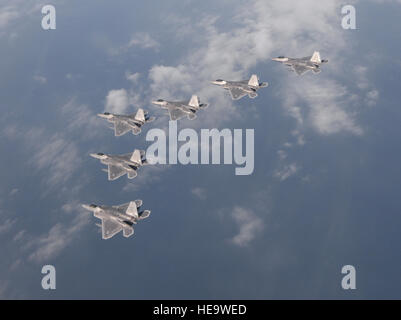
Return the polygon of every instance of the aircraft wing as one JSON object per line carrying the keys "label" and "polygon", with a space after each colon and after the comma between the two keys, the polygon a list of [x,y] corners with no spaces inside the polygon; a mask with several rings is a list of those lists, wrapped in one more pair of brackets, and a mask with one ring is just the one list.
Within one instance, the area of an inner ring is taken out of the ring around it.
{"label": "aircraft wing", "polygon": [[105,239],[109,239],[111,238],[123,229],[123,227],[118,223],[110,219],[104,218],[102,220],[102,238]]}
{"label": "aircraft wing", "polygon": [[247,93],[241,89],[239,88],[231,88],[229,89],[232,99],[234,100],[238,100],[247,95]]}
{"label": "aircraft wing", "polygon": [[119,178],[125,174],[126,174],[126,170],[123,168],[117,166],[109,165],[108,168],[108,179],[111,181],[115,180]]}
{"label": "aircraft wing", "polygon": [[114,124],[115,136],[121,136],[125,134],[131,130],[132,130],[131,125],[130,127],[127,123],[120,121],[116,121]]}
{"label": "aircraft wing", "polygon": [[309,71],[309,69],[303,66],[295,65],[293,65],[292,68],[297,74],[298,75],[302,75]]}
{"label": "aircraft wing", "polygon": [[173,121],[178,120],[186,116],[186,113],[177,108],[173,107],[169,107],[168,110],[170,117],[171,120]]}

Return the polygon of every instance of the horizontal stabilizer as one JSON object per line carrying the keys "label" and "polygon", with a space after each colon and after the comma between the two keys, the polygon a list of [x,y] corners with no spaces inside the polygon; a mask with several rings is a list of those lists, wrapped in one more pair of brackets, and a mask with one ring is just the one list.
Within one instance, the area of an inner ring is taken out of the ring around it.
{"label": "horizontal stabilizer", "polygon": [[135,170],[133,171],[128,172],[128,179],[133,179],[137,176],[137,172]]}
{"label": "horizontal stabilizer", "polygon": [[135,135],[137,135],[141,133],[141,128],[136,126],[132,128],[132,133]]}
{"label": "horizontal stabilizer", "polygon": [[319,68],[315,68],[317,69],[312,69],[314,73],[315,74],[319,74],[321,71],[321,69]]}
{"label": "horizontal stabilizer", "polygon": [[149,117],[151,118],[146,119],[147,124],[148,123],[152,122],[157,118],[153,117]]}
{"label": "horizontal stabilizer", "polygon": [[189,120],[193,120],[197,118],[197,115],[194,113],[190,113],[189,115],[188,113],[188,118]]}
{"label": "horizontal stabilizer", "polygon": [[134,233],[134,229],[132,227],[126,226],[127,227],[123,227],[123,236],[127,238],[133,235]]}
{"label": "horizontal stabilizer", "polygon": [[145,219],[149,217],[151,212],[150,210],[144,210],[144,211],[140,213],[139,218],[141,220]]}

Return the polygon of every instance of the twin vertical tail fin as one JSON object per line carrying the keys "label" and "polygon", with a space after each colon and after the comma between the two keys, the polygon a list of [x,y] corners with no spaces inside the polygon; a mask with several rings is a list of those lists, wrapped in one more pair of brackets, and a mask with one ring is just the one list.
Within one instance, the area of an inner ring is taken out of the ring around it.
{"label": "twin vertical tail fin", "polygon": [[144,110],[140,108],[137,112],[135,116],[135,120],[142,121],[140,122],[145,122],[146,118],[145,120],[145,115]]}
{"label": "twin vertical tail fin", "polygon": [[198,96],[194,95],[191,98],[190,103],[189,101],[189,106],[197,108],[199,108],[200,104],[200,102]]}
{"label": "twin vertical tail fin", "polygon": [[320,53],[317,51],[315,51],[310,61],[314,63],[320,63],[318,64],[322,63],[321,56],[320,58]]}
{"label": "twin vertical tail fin", "polygon": [[258,87],[259,87],[259,80],[258,76],[254,74],[255,75],[252,75],[248,83],[249,86]]}
{"label": "twin vertical tail fin", "polygon": [[142,158],[141,151],[136,149],[133,153],[130,159],[133,162],[140,164],[142,164]]}
{"label": "twin vertical tail fin", "polygon": [[135,201],[131,201],[126,211],[126,214],[135,218],[139,218],[137,207],[137,203]]}

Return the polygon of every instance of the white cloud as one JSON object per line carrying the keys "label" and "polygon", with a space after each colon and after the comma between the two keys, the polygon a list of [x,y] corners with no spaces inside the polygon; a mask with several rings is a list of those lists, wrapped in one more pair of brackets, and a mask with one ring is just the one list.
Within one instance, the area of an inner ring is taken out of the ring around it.
{"label": "white cloud", "polygon": [[201,200],[205,200],[206,198],[206,190],[202,188],[198,187],[191,189],[191,193],[196,197]]}
{"label": "white cloud", "polygon": [[36,167],[44,173],[44,178],[47,183],[52,186],[58,185],[67,181],[77,169],[81,163],[80,153],[77,146],[73,142],[58,134],[56,134],[46,139],[43,138],[43,134],[39,133],[42,138],[38,141],[46,141],[43,143],[36,145],[37,148],[31,159]]}
{"label": "white cloud", "polygon": [[374,106],[376,105],[378,100],[380,96],[379,91],[375,89],[374,89],[370,91],[366,94],[366,104],[369,106]]}
{"label": "white cloud", "polygon": [[127,71],[125,75],[126,75],[126,79],[130,81],[134,84],[138,84],[137,83],[141,75],[137,72],[138,73],[131,73]]}
{"label": "white cloud", "polygon": [[33,78],[33,79],[41,84],[46,84],[47,82],[47,78],[43,76],[37,75],[36,74]]}
{"label": "white cloud", "polygon": [[93,110],[87,105],[78,103],[76,98],[71,98],[66,104],[61,107],[61,114],[67,125],[68,133],[75,133],[79,130],[81,139],[93,138],[98,136],[100,130],[104,128],[104,124],[101,119],[96,116],[97,112]]}
{"label": "white cloud", "polygon": [[67,80],[72,80],[70,81],[76,80],[82,77],[82,75],[81,74],[77,74],[67,73],[65,76]]}
{"label": "white cloud", "polygon": [[151,34],[145,33],[135,33],[132,37],[128,45],[128,47],[138,47],[144,49],[158,49],[160,45],[158,45],[160,44],[149,35]]}
{"label": "white cloud", "polygon": [[106,108],[105,106],[106,111],[113,113],[124,113],[127,111],[129,104],[129,99],[127,91],[124,89],[121,89],[117,90],[110,90],[106,98]]}
{"label": "white cloud", "polygon": [[134,180],[127,182],[123,189],[124,192],[136,192],[140,190],[144,190],[147,188],[151,187],[152,184],[161,181],[161,176],[167,169],[171,167],[171,165],[166,165],[162,166],[158,165],[149,165],[144,167],[139,168],[138,175]]}
{"label": "white cloud", "polygon": [[23,239],[25,234],[26,234],[26,230],[22,230],[20,231],[14,236],[13,240],[15,241],[19,241]]}
{"label": "white cloud", "polygon": [[356,66],[354,70],[357,77],[357,85],[358,87],[362,92],[365,96],[363,103],[371,107],[376,105],[380,95],[379,91],[375,88],[373,86],[370,81],[368,76],[369,71],[369,67],[358,65],[360,66]]}
{"label": "white cloud", "polygon": [[[209,85],[209,81],[218,77],[228,79],[244,79],[250,76],[252,69],[260,63],[270,62],[270,58],[280,53],[297,56],[310,54],[317,49],[330,54],[330,59],[336,60],[336,68],[332,67],[329,71],[337,70],[342,51],[346,44],[346,38],[340,26],[341,18],[339,13],[340,1],[328,0],[316,7],[316,1],[308,0],[298,2],[277,0],[273,1],[254,0],[238,7],[238,13],[233,19],[233,27],[227,31],[221,31],[217,25],[218,19],[212,16],[204,16],[193,22],[192,27],[197,35],[197,41],[203,45],[182,58],[177,66],[156,65],[151,68],[149,75],[153,96],[168,98],[185,98],[195,93],[213,106],[202,116],[203,123],[215,125],[228,120],[240,113],[224,92]],[[351,115],[344,111],[346,106],[336,107],[337,98],[324,108],[318,108],[313,101],[318,99],[316,90],[312,95],[304,97],[302,92],[291,101],[292,105],[288,109],[299,122],[303,121],[299,100],[307,100],[311,103],[313,127],[321,134],[337,133],[343,130],[359,134],[361,130]],[[267,76],[260,74],[261,80],[270,81]],[[337,89],[339,85],[333,82],[329,84]],[[177,18],[173,17],[171,23],[177,23]]]}
{"label": "white cloud", "polygon": [[12,197],[18,193],[19,191],[19,189],[18,188],[14,188],[10,191],[9,196]]}
{"label": "white cloud", "polygon": [[295,163],[291,163],[293,164],[285,165],[280,169],[275,172],[275,176],[281,181],[285,181],[286,180],[298,172],[299,168],[297,164]]}
{"label": "white cloud", "polygon": [[82,229],[87,226],[90,220],[90,215],[84,210],[83,210],[79,204],[70,203],[63,206],[62,209],[65,213],[74,214],[76,217],[66,224],[58,223],[53,226],[48,232],[30,241],[33,247],[33,251],[29,256],[29,260],[37,263],[46,262],[56,257],[78,237]]}
{"label": "white cloud", "polygon": [[7,27],[9,24],[11,22],[19,17],[19,16],[18,12],[16,8],[12,6],[5,6],[0,8],[0,29]]}
{"label": "white cloud", "polygon": [[8,219],[6,220],[0,224],[0,236],[5,234],[5,233],[9,232],[16,222],[16,220],[14,219]]}
{"label": "white cloud", "polygon": [[[288,113],[296,119],[298,124],[299,128],[303,127],[306,117],[309,125],[319,133],[325,135],[333,134],[341,132],[346,132],[358,135],[362,135],[363,131],[356,123],[355,116],[348,111],[353,104],[353,95],[349,93],[347,89],[333,80],[319,79],[313,77],[301,82],[288,82],[287,86],[283,87],[282,94],[286,96],[283,106],[287,109]],[[301,104],[306,105],[307,109],[301,114]]]}
{"label": "white cloud", "polygon": [[257,216],[253,211],[239,207],[235,207],[232,213],[232,217],[238,226],[240,232],[231,239],[232,243],[241,247],[244,247],[250,244],[254,239],[264,228],[262,219]]}

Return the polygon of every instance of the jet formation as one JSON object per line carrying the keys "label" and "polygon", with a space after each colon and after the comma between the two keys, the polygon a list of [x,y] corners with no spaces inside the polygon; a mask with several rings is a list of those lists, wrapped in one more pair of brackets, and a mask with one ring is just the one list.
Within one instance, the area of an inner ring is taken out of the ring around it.
{"label": "jet formation", "polygon": [[101,153],[94,153],[89,155],[94,158],[99,159],[101,163],[107,165],[108,169],[102,170],[108,173],[108,180],[113,181],[117,179],[126,174],[127,174],[128,178],[132,179],[136,177],[138,168],[148,164],[145,158],[145,151],[141,150],[135,150],[132,154],[112,155]]}
{"label": "jet formation", "polygon": [[172,121],[178,120],[184,118],[186,115],[189,120],[193,120],[197,117],[196,113],[200,110],[208,108],[208,104],[201,104],[197,95],[193,95],[189,102],[183,101],[168,101],[161,99],[155,100],[157,101],[152,101],[152,104],[160,106],[163,109],[167,109],[169,114]]}
{"label": "jet formation", "polygon": [[312,71],[316,74],[320,73],[322,64],[328,63],[328,60],[322,60],[318,51],[315,51],[313,55],[308,57],[300,58],[290,58],[282,56],[271,59],[274,61],[282,63],[289,67],[291,71],[295,72],[296,74],[300,76],[308,72],[308,71]]}
{"label": "jet formation", "polygon": [[[142,200],[136,200],[123,205],[113,206],[95,205],[97,204],[85,205],[81,205],[86,209],[93,212],[95,217],[101,219],[102,239],[109,239],[121,231],[123,231],[123,236],[128,238],[134,234],[133,225],[142,220],[150,216],[150,210],[141,211]],[[94,158],[99,159],[101,163],[107,165],[107,169],[102,170],[107,172],[109,181],[115,180],[126,174],[130,180],[137,176],[137,170],[141,167],[148,164],[144,151],[140,150],[135,150],[132,154],[112,155],[101,153],[97,153],[89,154]],[[97,115],[113,124],[114,135],[118,137],[124,135],[130,131],[135,135],[140,134],[143,126],[155,120],[155,117],[148,117],[148,112],[139,108],[135,114],[127,115],[123,115],[106,112]],[[159,98],[151,103],[167,110],[171,120],[174,121],[187,117],[190,121],[197,118],[197,112],[207,108],[208,104],[201,104],[198,96],[193,95],[189,102],[185,101],[167,101]],[[211,82],[212,84],[217,85],[229,91],[233,100],[238,100],[246,96],[253,99],[258,96],[257,90],[268,86],[268,82],[260,82],[257,75],[252,75],[249,80],[235,81],[230,81],[219,79]],[[319,52],[316,51],[312,56],[301,58],[290,58],[282,56],[271,60],[282,63],[291,68],[291,70],[301,76],[311,70],[316,74],[321,73],[321,65],[328,62],[328,60],[322,60]]]}
{"label": "jet formation", "polygon": [[123,231],[123,236],[127,238],[133,235],[134,233],[133,225],[138,223],[138,221],[144,220],[150,216],[151,211],[147,210],[140,210],[142,204],[142,200],[136,200],[122,205],[114,206],[106,206],[93,204],[89,205],[81,205],[86,209],[93,212],[94,216],[102,221],[101,222],[102,236],[103,239],[109,239],[121,231]]}
{"label": "jet formation", "polygon": [[210,82],[213,84],[220,86],[229,91],[233,100],[238,100],[242,98],[247,95],[253,99],[258,96],[257,91],[261,88],[267,87],[269,83],[260,82],[257,75],[252,75],[250,80],[237,81],[229,81],[220,79]]}
{"label": "jet formation", "polygon": [[130,131],[135,135],[141,134],[141,128],[145,123],[149,123],[155,120],[155,117],[148,117],[148,112],[143,110],[144,109],[139,109],[136,114],[128,115],[124,115],[114,114],[107,112],[97,115],[100,117],[109,120],[107,121],[114,124],[113,128],[116,136],[120,136],[124,135]]}

